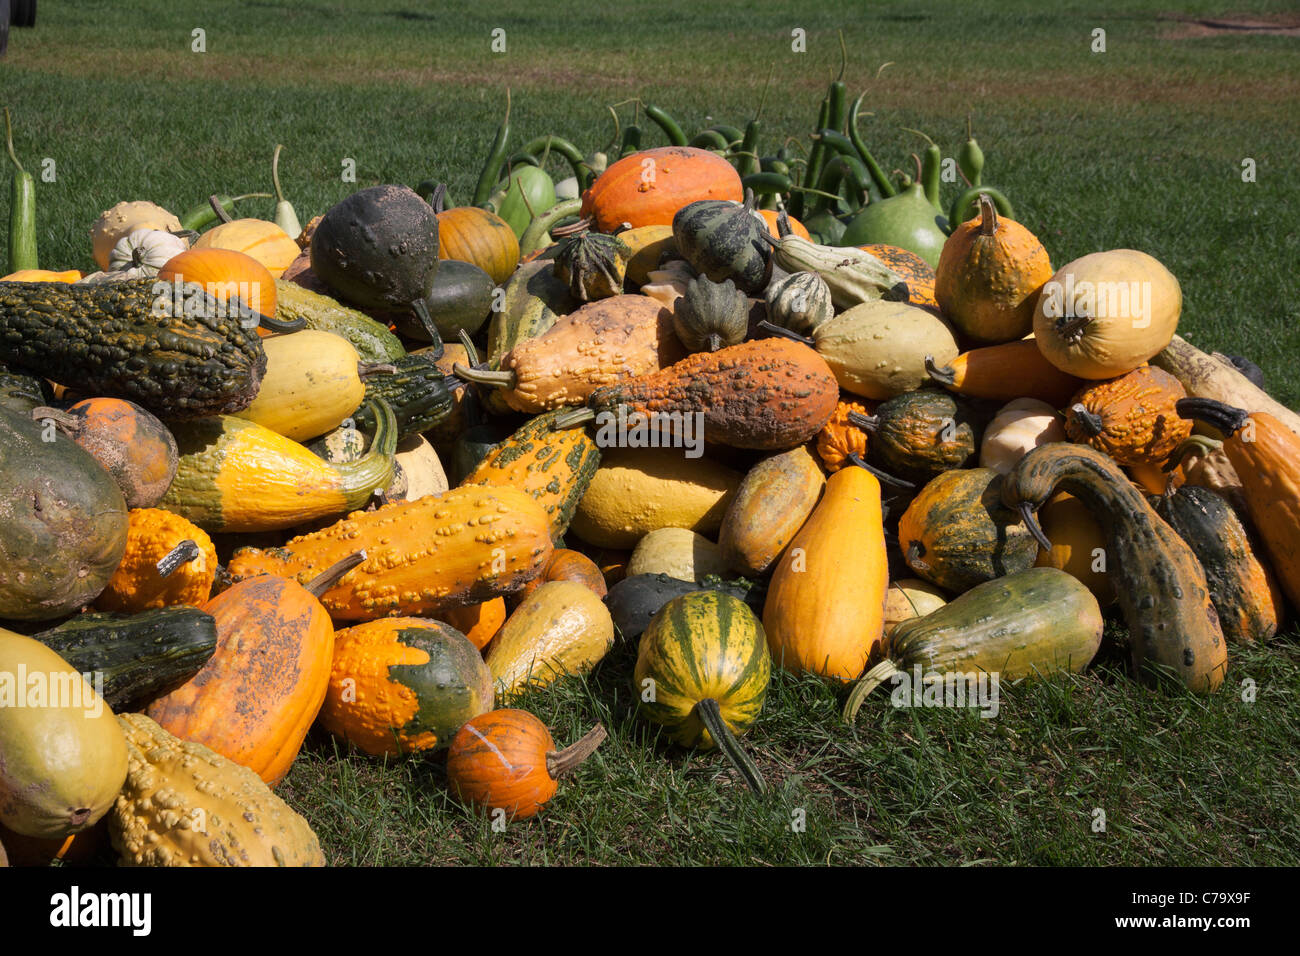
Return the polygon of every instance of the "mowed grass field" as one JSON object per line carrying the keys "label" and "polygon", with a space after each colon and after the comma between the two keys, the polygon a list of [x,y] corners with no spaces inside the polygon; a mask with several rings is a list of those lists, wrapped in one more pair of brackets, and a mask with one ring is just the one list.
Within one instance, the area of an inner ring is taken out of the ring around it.
{"label": "mowed grass field", "polygon": [[[594,150],[612,135],[607,105],[638,98],[665,106],[691,131],[716,121],[745,125],[771,73],[760,153],[811,130],[827,82],[839,68],[838,29],[847,41],[850,96],[869,87],[863,133],[886,168],[905,167],[922,142],[901,127],[924,129],[954,155],[970,115],[987,159],[985,182],[1002,188],[1059,265],[1093,250],[1132,247],[1157,255],[1182,282],[1182,333],[1200,347],[1245,355],[1259,363],[1276,398],[1300,407],[1300,298],[1295,266],[1300,259],[1300,38],[1191,23],[1223,12],[1213,4],[1036,2],[646,3],[439,5],[410,2],[44,2],[36,30],[15,31],[0,70],[0,101],[12,109],[17,153],[35,174],[52,158],[56,181],[37,183],[42,265],[93,270],[87,229],[97,214],[120,200],[151,199],[179,213],[214,192],[269,191],[272,147],[282,142],[281,177],[303,223],[361,185],[443,179],[454,201],[467,202],[511,87],[513,145],[550,131]],[[878,692],[850,728],[838,720],[844,692],[816,681],[775,676],[765,712],[745,740],[772,787],[767,798],[751,796],[720,755],[676,751],[636,716],[630,681],[636,647],[621,642],[592,676],[533,693],[519,703],[548,722],[562,746],[603,720],[612,735],[539,818],[498,831],[448,798],[440,758],[380,761],[353,754],[325,736],[313,736],[279,792],[313,823],[333,864],[841,864],[1296,865],[1300,859],[1300,652],[1292,625],[1267,648],[1231,648],[1228,684],[1211,700],[1144,688],[1126,676],[1122,629],[1111,627],[1100,660],[1083,676],[1005,685],[995,720],[970,711],[896,709]],[[1292,3],[1234,2],[1245,19],[1295,27]],[[793,29],[806,30],[807,53],[791,52]],[[191,51],[194,29],[205,30],[206,53]],[[506,52],[491,52],[494,29],[505,30]],[[646,146],[664,141],[642,117]],[[355,161],[356,184],[340,179],[347,159]],[[1092,52],[1095,29],[1105,30],[1105,53]],[[269,200],[241,208],[269,218]]]}

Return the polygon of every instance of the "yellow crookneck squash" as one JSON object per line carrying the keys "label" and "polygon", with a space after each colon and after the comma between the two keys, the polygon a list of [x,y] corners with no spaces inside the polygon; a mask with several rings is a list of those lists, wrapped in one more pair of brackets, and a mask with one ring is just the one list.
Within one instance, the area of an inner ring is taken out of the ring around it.
{"label": "yellow crookneck squash", "polygon": [[766,599],[762,621],[774,663],[795,673],[808,672],[846,682],[858,676],[882,641],[888,572],[879,481],[864,468],[844,467],[829,477],[821,500],[775,567]]}

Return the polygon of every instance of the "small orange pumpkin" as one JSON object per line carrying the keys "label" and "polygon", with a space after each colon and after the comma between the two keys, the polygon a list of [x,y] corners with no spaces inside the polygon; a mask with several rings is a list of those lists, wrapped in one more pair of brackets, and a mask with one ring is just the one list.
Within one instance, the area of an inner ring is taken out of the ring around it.
{"label": "small orange pumpkin", "polygon": [[593,560],[580,552],[563,548],[555,550],[542,567],[540,574],[525,585],[516,597],[521,601],[544,583],[561,580],[573,581],[587,587],[603,599],[608,593],[604,574]]}
{"label": "small orange pumpkin", "polygon": [[273,278],[279,278],[290,264],[297,258],[301,251],[297,243],[279,226],[272,222],[251,218],[245,218],[219,224],[206,232],[195,241],[193,249],[218,249],[235,251],[247,254],[265,267]]}
{"label": "small orange pumpkin", "polygon": [[138,507],[129,512],[126,552],[104,590],[94,602],[97,610],[129,614],[175,605],[201,606],[209,600],[219,562],[213,542],[203,530],[183,517],[163,509]]}
{"label": "small orange pumpkin", "polygon": [[[756,212],[763,219],[771,236],[776,239],[781,238],[777,225],[778,211],[763,209]],[[807,229],[799,220],[787,214],[787,219],[793,234],[807,240],[811,241],[811,236]]]}
{"label": "small orange pumpkin", "polygon": [[1065,430],[1071,441],[1089,446],[1110,456],[1121,465],[1160,465],[1191,434],[1192,422],[1179,416],[1175,407],[1178,401],[1187,397],[1185,389],[1178,379],[1159,368],[1144,365],[1120,377],[1086,386],[1075,395],[1065,414]]}
{"label": "small orange pumpkin", "polygon": [[1048,255],[1041,243],[1024,225],[998,215],[990,197],[980,194],[980,218],[959,224],[946,241],[936,271],[935,295],[941,312],[962,332],[979,342],[994,343],[1021,339],[1033,328],[1034,314],[1040,292],[1053,273]]}
{"label": "small orange pumpkin", "polygon": [[514,232],[506,221],[488,210],[472,206],[443,209],[440,196],[435,205],[438,223],[439,258],[470,262],[487,273],[497,285],[504,283],[514,272],[520,260],[520,247]]}
{"label": "small orange pumpkin", "polygon": [[274,275],[260,261],[238,250],[201,247],[197,242],[194,247],[172,258],[159,271],[157,279],[170,282],[197,283],[223,304],[239,298],[248,309],[263,316],[275,317],[277,294]]}
{"label": "small orange pumpkin", "polygon": [[559,779],[571,772],[597,748],[607,735],[601,723],[569,748],[557,753],[552,735],[544,723],[526,711],[508,708],[491,711],[467,722],[453,738],[448,754],[446,771],[449,784],[462,801],[487,810],[503,809],[513,820],[533,817],[556,793]]}
{"label": "small orange pumpkin", "polygon": [[479,651],[487,646],[505,622],[508,616],[506,601],[502,596],[484,602],[447,610],[439,613],[439,619],[464,634]]}
{"label": "small orange pumpkin", "polygon": [[739,175],[730,162],[708,150],[691,147],[670,146],[635,152],[612,163],[582,195],[581,216],[593,219],[597,231],[611,233],[626,222],[633,228],[648,225],[671,225],[675,214],[686,205],[699,200],[743,201],[743,189]]}
{"label": "small orange pumpkin", "polygon": [[154,415],[132,402],[115,398],[91,398],[77,402],[65,411],[47,407],[33,409],[32,418],[39,422],[52,421],[54,426],[88,451],[113,477],[121,489],[129,508],[153,508],[166,493],[175,475],[178,464],[178,447],[169,429]]}
{"label": "small orange pumpkin", "polygon": [[870,414],[878,403],[870,402],[866,405],[853,402],[840,401],[830,419],[816,436],[816,447],[817,453],[827,470],[833,473],[845,465],[850,454],[866,459],[868,437],[866,432],[849,422],[848,415],[854,413],[865,416]]}

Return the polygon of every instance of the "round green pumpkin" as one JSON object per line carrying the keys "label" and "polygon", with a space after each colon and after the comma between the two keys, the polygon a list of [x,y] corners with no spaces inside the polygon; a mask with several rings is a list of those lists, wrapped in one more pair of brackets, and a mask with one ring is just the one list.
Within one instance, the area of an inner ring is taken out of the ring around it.
{"label": "round green pumpkin", "polygon": [[[440,264],[429,293],[424,299],[429,314],[441,337],[446,341],[456,341],[460,329],[473,337],[486,322],[492,311],[495,284],[486,272],[475,264],[456,260],[444,260]],[[381,315],[381,319],[391,319],[401,334],[419,341],[431,341],[428,333],[421,322],[410,311]]]}

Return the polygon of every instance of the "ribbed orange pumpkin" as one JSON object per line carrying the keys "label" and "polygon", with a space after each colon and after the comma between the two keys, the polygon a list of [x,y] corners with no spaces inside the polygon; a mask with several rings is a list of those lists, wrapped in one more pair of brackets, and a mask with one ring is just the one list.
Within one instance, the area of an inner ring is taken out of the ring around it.
{"label": "ribbed orange pumpkin", "polygon": [[260,261],[240,251],[214,248],[199,248],[197,242],[194,247],[172,258],[159,271],[157,279],[169,282],[176,281],[197,283],[221,302],[239,297],[249,309],[264,316],[275,317],[277,294],[274,276]]}
{"label": "ribbed orange pumpkin", "polygon": [[302,251],[296,242],[281,228],[273,222],[250,218],[244,218],[217,225],[203,234],[194,242],[193,249],[223,249],[245,253],[265,266],[274,278],[279,278]]}
{"label": "ribbed orange pumpkin", "polygon": [[1032,328],[1039,291],[1053,275],[1048,254],[1036,237],[1020,223],[998,216],[992,201],[985,195],[980,195],[980,218],[960,224],[945,242],[936,273],[935,295],[941,312],[966,335],[981,342],[994,343],[1023,338]]}
{"label": "ribbed orange pumpkin", "polygon": [[[213,657],[185,684],[150,704],[145,714],[175,736],[200,743],[257,773],[268,785],[275,786],[288,771],[324,701],[332,666],[335,634],[330,617],[313,592],[293,581],[265,574],[236,584],[202,606],[217,621],[218,645]],[[332,568],[312,585],[319,590],[337,576]]]}
{"label": "ribbed orange pumpkin", "polygon": [[508,223],[490,211],[476,207],[454,207],[437,213],[440,258],[470,262],[486,272],[496,284],[501,285],[511,276],[519,263],[520,251],[518,240]]}
{"label": "ribbed orange pumpkin", "polygon": [[544,723],[526,711],[507,708],[488,712],[467,722],[453,738],[447,758],[447,778],[452,789],[462,801],[490,810],[502,809],[514,820],[533,817],[556,793],[559,779],[574,769],[597,748],[606,735],[603,726],[599,725],[569,748],[557,753],[552,735]]}
{"label": "ribbed orange pumpkin", "polygon": [[[218,558],[212,541],[204,531],[184,518],[163,509],[139,508],[129,511],[127,546],[121,562],[95,603],[97,610],[129,614],[175,605],[201,606],[208,601],[218,568]],[[158,562],[168,556],[186,541],[191,542],[190,557],[176,564],[170,574],[165,576],[158,571]]]}
{"label": "ribbed orange pumpkin", "polygon": [[625,222],[634,228],[647,225],[671,225],[676,212],[690,203],[701,200],[743,200],[743,190],[739,174],[727,160],[707,150],[690,147],[671,146],[640,151],[624,157],[609,166],[582,195],[581,216],[592,218],[598,232],[612,232]]}
{"label": "ribbed orange pumpkin", "polygon": [[909,304],[938,308],[938,303],[935,296],[936,273],[928,262],[916,254],[900,247],[881,243],[875,243],[856,247],[873,255],[906,281],[909,289]]}
{"label": "ribbed orange pumpkin", "polygon": [[1161,464],[1191,434],[1192,423],[1178,416],[1175,406],[1178,401],[1187,397],[1184,387],[1175,377],[1156,367],[1144,365],[1120,377],[1087,386],[1076,393],[1065,413],[1065,430],[1071,441],[1089,446],[1108,455],[1122,465]]}

